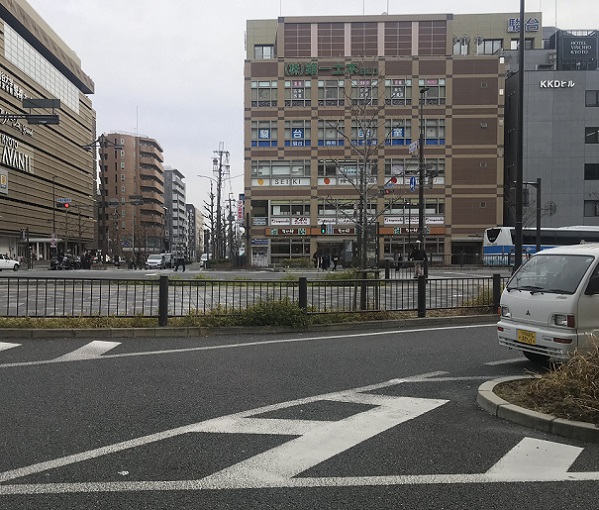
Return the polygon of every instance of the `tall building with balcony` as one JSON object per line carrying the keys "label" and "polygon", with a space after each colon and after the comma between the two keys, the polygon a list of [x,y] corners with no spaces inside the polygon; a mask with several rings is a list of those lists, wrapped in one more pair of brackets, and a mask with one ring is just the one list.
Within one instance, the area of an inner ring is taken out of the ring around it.
{"label": "tall building with balcony", "polygon": [[[96,182],[95,157],[83,148],[95,139],[95,115],[89,95],[94,93],[94,83],[84,72],[79,58],[25,0],[0,0],[0,252],[16,257],[46,259],[59,251],[76,251],[95,247],[95,204]],[[23,102],[28,99],[59,99],[61,108],[53,110],[25,108]],[[59,124],[40,125],[23,118],[27,114],[58,114]],[[70,208],[57,209],[56,201],[70,204]]]}
{"label": "tall building with balcony", "polygon": [[[247,21],[247,58],[245,62],[245,106],[244,129],[245,195],[252,265],[278,264],[289,258],[307,258],[316,252],[339,255],[344,264],[355,262],[359,234],[356,216],[364,211],[374,243],[373,258],[381,260],[397,252],[406,254],[417,237],[421,206],[419,198],[419,149],[423,151],[424,192],[423,215],[426,250],[436,259],[450,260],[447,255],[481,253],[483,229],[503,222],[503,179],[505,67],[502,52],[518,39],[519,13],[477,15],[398,15],[283,18]],[[542,47],[541,13],[527,14],[525,41],[528,47]],[[424,142],[421,149],[418,143],[421,131]]]}
{"label": "tall building with balcony", "polygon": [[173,253],[180,251],[187,252],[188,241],[187,234],[186,190],[186,186],[183,180],[185,177],[179,170],[168,167],[165,170],[165,186],[164,191],[165,207],[168,211],[167,214],[166,229],[168,233],[168,245]]}
{"label": "tall building with balcony", "polygon": [[108,253],[131,261],[141,259],[151,253],[159,253],[163,251],[165,230],[164,219],[164,176],[162,148],[156,140],[148,137],[123,133],[110,133],[102,136],[109,142],[100,148],[100,174],[99,241],[101,247]]}

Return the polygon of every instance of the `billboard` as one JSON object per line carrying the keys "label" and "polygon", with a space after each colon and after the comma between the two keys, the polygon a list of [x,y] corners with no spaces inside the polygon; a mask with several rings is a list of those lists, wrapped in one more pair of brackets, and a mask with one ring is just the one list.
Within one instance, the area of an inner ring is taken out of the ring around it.
{"label": "billboard", "polygon": [[591,32],[586,35],[577,35],[567,32],[561,32],[560,42],[558,48],[558,70],[597,70],[598,48],[598,37],[597,32]]}

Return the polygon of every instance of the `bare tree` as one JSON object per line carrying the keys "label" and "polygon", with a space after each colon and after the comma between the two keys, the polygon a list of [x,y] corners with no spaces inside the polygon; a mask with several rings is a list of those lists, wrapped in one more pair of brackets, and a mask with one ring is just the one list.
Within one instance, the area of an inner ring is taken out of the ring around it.
{"label": "bare tree", "polygon": [[[339,138],[351,148],[352,156],[349,161],[331,157],[325,166],[325,175],[333,170],[337,178],[341,177],[343,184],[351,185],[357,198],[345,199],[341,203],[330,196],[325,197],[325,203],[333,204],[337,211],[354,223],[357,237],[358,255],[358,266],[364,270],[368,265],[368,247],[378,242],[376,238],[376,224],[380,216],[395,202],[403,201],[402,194],[395,186],[396,178],[389,175],[382,187],[379,183],[378,172],[384,172],[384,164],[379,165],[381,147],[389,137],[393,130],[403,128],[400,121],[391,121],[386,125],[382,112],[384,105],[384,92],[379,94],[380,80],[350,80],[350,88],[344,91],[346,108],[350,110],[352,123],[350,133],[346,131],[343,121],[322,120],[327,128],[335,131]],[[390,201],[380,209],[376,209],[378,198],[384,195],[390,197]],[[351,215],[348,211],[348,205],[353,205]]]}

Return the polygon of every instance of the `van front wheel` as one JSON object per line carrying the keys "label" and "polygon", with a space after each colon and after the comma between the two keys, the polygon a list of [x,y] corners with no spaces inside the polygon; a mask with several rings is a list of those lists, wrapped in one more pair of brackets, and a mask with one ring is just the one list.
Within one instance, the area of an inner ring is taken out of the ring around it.
{"label": "van front wheel", "polygon": [[532,362],[543,364],[547,362],[549,359],[549,357],[544,355],[539,354],[525,351],[523,351],[523,354]]}

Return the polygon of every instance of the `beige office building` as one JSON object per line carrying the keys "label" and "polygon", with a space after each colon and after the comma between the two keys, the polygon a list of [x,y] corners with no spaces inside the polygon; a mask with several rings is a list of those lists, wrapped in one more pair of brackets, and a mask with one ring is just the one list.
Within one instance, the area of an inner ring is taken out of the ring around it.
{"label": "beige office building", "polygon": [[[95,135],[95,113],[87,95],[94,92],[94,83],[83,71],[78,57],[24,0],[0,0],[0,217],[0,252],[24,258],[48,259],[53,252],[67,250],[75,253],[94,246],[96,229],[95,213],[96,179],[93,154],[82,147],[93,142]],[[60,109],[25,109],[22,102],[29,99],[59,99]],[[30,115],[58,115],[59,124],[34,124],[23,116]],[[56,202],[70,204],[69,208],[57,208]]]}
{"label": "beige office building", "polygon": [[[375,240],[373,252],[379,261],[397,252],[405,254],[418,235],[419,213],[419,135],[423,128],[424,216],[426,249],[436,260],[448,262],[460,254],[470,255],[472,261],[481,253],[483,229],[503,222],[504,116],[505,68],[502,51],[513,47],[518,37],[518,13],[483,15],[397,15],[281,18],[248,22],[245,79],[244,142],[246,218],[249,223],[249,251],[252,265],[279,264],[290,258],[307,258],[316,252],[339,255],[343,263],[355,262],[357,241],[356,208],[365,209]],[[528,47],[542,47],[541,13],[526,15],[526,43]]]}

